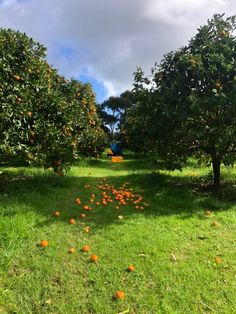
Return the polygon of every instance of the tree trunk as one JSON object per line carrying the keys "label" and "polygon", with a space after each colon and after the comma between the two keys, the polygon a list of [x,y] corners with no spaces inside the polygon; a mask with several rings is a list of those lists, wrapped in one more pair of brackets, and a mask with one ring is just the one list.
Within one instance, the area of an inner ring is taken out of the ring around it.
{"label": "tree trunk", "polygon": [[219,188],[220,184],[220,171],[221,159],[219,157],[213,156],[212,157],[212,164],[213,172],[214,184],[214,188],[217,189]]}

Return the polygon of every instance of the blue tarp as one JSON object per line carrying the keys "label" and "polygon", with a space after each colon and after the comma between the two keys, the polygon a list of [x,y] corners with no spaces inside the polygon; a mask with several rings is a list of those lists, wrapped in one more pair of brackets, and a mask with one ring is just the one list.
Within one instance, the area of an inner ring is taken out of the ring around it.
{"label": "blue tarp", "polygon": [[122,150],[119,144],[117,143],[113,143],[111,147],[111,149],[114,155],[119,156],[123,155],[122,154]]}

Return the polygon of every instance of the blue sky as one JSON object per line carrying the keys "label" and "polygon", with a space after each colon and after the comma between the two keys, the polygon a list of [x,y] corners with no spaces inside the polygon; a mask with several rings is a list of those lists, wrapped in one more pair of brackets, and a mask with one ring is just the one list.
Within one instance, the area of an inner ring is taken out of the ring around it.
{"label": "blue sky", "polygon": [[113,95],[118,95],[127,89],[132,88],[133,74],[137,66],[141,66],[145,72],[149,72],[154,63],[160,61],[165,53],[185,45],[191,37],[195,35],[198,27],[203,24],[216,13],[226,12],[227,16],[236,14],[236,2],[232,0],[128,0],[122,0],[116,1],[106,0],[0,0],[0,27],[10,28],[24,32],[47,47],[48,62],[67,78],[73,77],[82,81],[91,83],[97,95],[97,101],[101,102]]}
{"label": "blue sky", "polygon": [[[102,82],[98,80],[91,76],[90,76],[89,72],[87,68],[81,68],[80,73],[75,78],[80,81],[84,83],[89,83],[92,85],[94,92],[95,90],[96,98],[98,103],[102,103],[106,98],[106,96],[107,92],[105,87]],[[75,56],[83,57],[83,56],[88,54],[87,48],[83,47],[82,47],[77,51],[70,45],[62,44],[58,47],[58,53],[63,57],[69,62],[72,61]],[[28,0],[18,0],[21,1],[30,1]]]}

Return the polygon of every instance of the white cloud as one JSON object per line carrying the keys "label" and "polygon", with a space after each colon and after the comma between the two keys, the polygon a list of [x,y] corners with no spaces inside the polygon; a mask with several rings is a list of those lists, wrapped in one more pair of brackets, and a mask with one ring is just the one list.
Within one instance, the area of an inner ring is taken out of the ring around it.
{"label": "white cloud", "polygon": [[[128,88],[132,88],[133,73],[138,65],[142,66],[145,70],[149,70],[155,61],[159,62],[164,53],[177,48],[187,43],[190,38],[196,33],[196,29],[215,13],[221,13],[225,12],[229,15],[233,15],[236,11],[236,5],[233,0],[123,0],[116,1],[106,0],[24,0],[5,0],[0,3],[0,22],[2,27],[10,27],[25,32],[30,36],[42,43],[48,48],[48,60],[62,73],[68,77],[78,77],[86,68],[89,75],[102,82],[107,90],[107,95],[118,94]],[[71,55],[65,55],[66,47],[73,49]],[[63,56],[61,47],[65,48]]]}
{"label": "white cloud", "polygon": [[192,23],[202,17],[208,18],[207,14],[210,12],[214,13],[218,13],[226,10],[228,6],[227,1],[221,0],[213,0],[210,2],[207,0],[190,1],[182,0],[174,1],[176,0],[158,0],[160,1],[152,0],[147,0],[144,9],[144,15],[148,18],[156,20],[160,20],[171,24],[180,25],[184,25]]}

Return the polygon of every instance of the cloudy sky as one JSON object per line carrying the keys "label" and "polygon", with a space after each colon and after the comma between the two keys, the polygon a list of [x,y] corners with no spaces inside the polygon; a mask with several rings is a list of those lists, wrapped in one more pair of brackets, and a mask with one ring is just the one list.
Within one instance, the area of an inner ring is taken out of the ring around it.
{"label": "cloudy sky", "polygon": [[198,27],[203,24],[216,13],[224,13],[228,16],[236,14],[236,1],[230,0],[121,0],[0,0],[0,21],[1,27],[10,28],[24,32],[46,46],[48,50],[48,61],[64,75],[68,78],[72,77],[92,84],[97,94],[98,103],[102,101],[111,95],[118,95],[125,90],[132,87],[133,79],[133,73],[137,66],[141,66],[145,71],[149,71],[156,61],[159,62],[165,53],[187,44],[188,40],[195,34]]}

